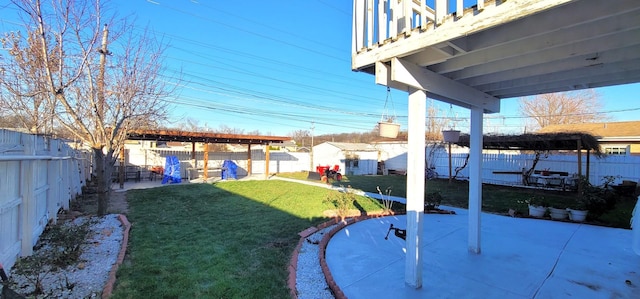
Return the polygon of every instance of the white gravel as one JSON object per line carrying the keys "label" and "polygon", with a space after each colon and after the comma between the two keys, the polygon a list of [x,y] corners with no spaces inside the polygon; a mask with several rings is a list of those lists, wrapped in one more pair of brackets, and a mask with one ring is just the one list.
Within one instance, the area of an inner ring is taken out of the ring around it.
{"label": "white gravel", "polygon": [[[79,264],[43,275],[42,285],[45,289],[45,298],[100,298],[103,289],[108,279],[110,270],[115,263],[121,247],[124,228],[116,215],[108,215],[103,217],[77,218],[73,223],[78,224],[84,221],[91,221],[90,228],[91,232],[89,237],[83,246]],[[316,232],[305,239],[299,251],[296,275],[296,287],[299,299],[322,299],[334,297],[326,282],[324,275],[320,266],[319,255],[319,244],[324,235],[336,226],[332,225]],[[21,294],[31,293],[34,289],[33,282],[22,276],[17,274],[12,270],[9,274],[11,282],[11,288]],[[73,284],[73,289],[68,289],[67,284]],[[33,253],[38,255],[38,250]]]}
{"label": "white gravel", "polygon": [[316,232],[305,239],[299,251],[297,263],[296,280],[296,287],[299,299],[315,299],[334,298],[334,297],[326,281],[320,265],[319,254],[319,244],[325,234],[337,225],[333,225]]}
{"label": "white gravel", "polygon": [[[73,224],[79,224],[85,221],[90,221],[90,232],[85,244],[83,245],[79,263],[60,270],[41,275],[45,294],[38,297],[41,298],[99,298],[108,279],[109,273],[116,261],[121,247],[124,227],[115,214],[92,218],[80,217],[74,220]],[[21,294],[29,294],[35,289],[32,281],[18,274],[13,269],[9,274],[12,283],[11,288]],[[38,250],[33,253],[38,255]],[[66,287],[73,284],[72,288]]]}

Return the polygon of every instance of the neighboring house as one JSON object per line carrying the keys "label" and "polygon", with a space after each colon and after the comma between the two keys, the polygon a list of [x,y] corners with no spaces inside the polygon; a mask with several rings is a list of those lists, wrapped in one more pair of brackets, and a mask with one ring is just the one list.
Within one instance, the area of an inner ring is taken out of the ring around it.
{"label": "neighboring house", "polygon": [[640,121],[626,121],[624,122],[585,123],[579,124],[553,125],[547,126],[539,130],[538,133],[576,132],[588,133],[597,138],[601,147],[603,153],[613,155],[640,155]]}
{"label": "neighboring house", "polygon": [[361,143],[348,143],[326,142],[313,147],[313,160],[315,166],[339,165],[341,173],[348,175],[372,175],[377,173],[377,165],[379,158],[379,152],[375,147],[369,144]]}

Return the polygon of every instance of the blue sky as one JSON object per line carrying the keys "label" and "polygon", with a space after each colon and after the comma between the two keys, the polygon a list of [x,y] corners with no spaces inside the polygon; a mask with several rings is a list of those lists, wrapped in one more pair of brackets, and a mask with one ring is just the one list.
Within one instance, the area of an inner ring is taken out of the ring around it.
{"label": "blue sky", "polygon": [[[351,71],[351,20],[352,0],[213,1],[207,0],[116,0],[110,4],[121,15],[135,15],[139,30],[147,26],[168,45],[165,59],[167,71],[182,71],[182,83],[168,78],[171,84],[179,84],[179,93],[175,99],[169,99],[173,105],[171,126],[190,118],[197,121],[200,126],[216,129],[223,125],[248,132],[257,131],[263,134],[284,135],[296,130],[310,130],[313,124],[315,134],[370,131],[382,117],[386,99],[389,114],[396,114],[402,126],[406,130],[407,96],[406,92],[392,91],[388,101],[386,87],[374,84],[374,76]],[[638,120],[640,84],[598,89],[605,106],[604,111],[631,110],[624,112],[608,113],[613,121]],[[486,115],[486,132],[520,133],[524,130],[524,121],[518,110],[517,99],[503,99],[500,114]],[[452,112],[448,104],[432,101],[441,111],[441,117],[468,118],[469,110],[455,107]],[[17,17],[13,12],[3,9],[0,13],[0,32],[4,32]],[[463,121],[457,124],[464,131],[469,123]]]}

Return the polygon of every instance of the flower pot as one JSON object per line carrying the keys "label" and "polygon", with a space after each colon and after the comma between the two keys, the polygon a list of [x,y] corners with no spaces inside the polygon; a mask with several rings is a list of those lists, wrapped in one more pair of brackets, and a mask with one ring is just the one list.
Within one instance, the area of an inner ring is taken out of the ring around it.
{"label": "flower pot", "polygon": [[400,126],[400,124],[388,122],[380,122],[378,123],[379,127],[379,136],[383,137],[392,138],[396,138],[398,134]]}
{"label": "flower pot", "polygon": [[555,220],[562,220],[566,219],[568,215],[568,211],[565,209],[561,209],[550,207],[552,208],[549,208],[551,218]]}
{"label": "flower pot", "polygon": [[453,143],[458,142],[460,134],[460,131],[456,130],[444,130],[446,131],[442,131],[444,141],[448,143]]}
{"label": "flower pot", "polygon": [[569,219],[576,222],[581,222],[585,221],[586,217],[588,213],[588,210],[576,210],[567,208]]}
{"label": "flower pot", "polygon": [[531,217],[535,217],[539,218],[543,217],[546,212],[547,208],[542,206],[537,206],[529,205],[529,214]]}

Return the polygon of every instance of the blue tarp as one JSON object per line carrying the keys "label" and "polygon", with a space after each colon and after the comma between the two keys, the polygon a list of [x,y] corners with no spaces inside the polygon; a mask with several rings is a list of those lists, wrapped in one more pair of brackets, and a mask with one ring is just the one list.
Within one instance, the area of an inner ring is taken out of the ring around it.
{"label": "blue tarp", "polygon": [[166,184],[167,182],[172,183],[181,183],[180,163],[177,156],[167,156],[166,161],[162,183],[162,184]]}
{"label": "blue tarp", "polygon": [[223,180],[229,179],[230,178],[237,179],[237,166],[233,161],[229,160],[224,160],[222,167],[222,173],[221,175]]}

